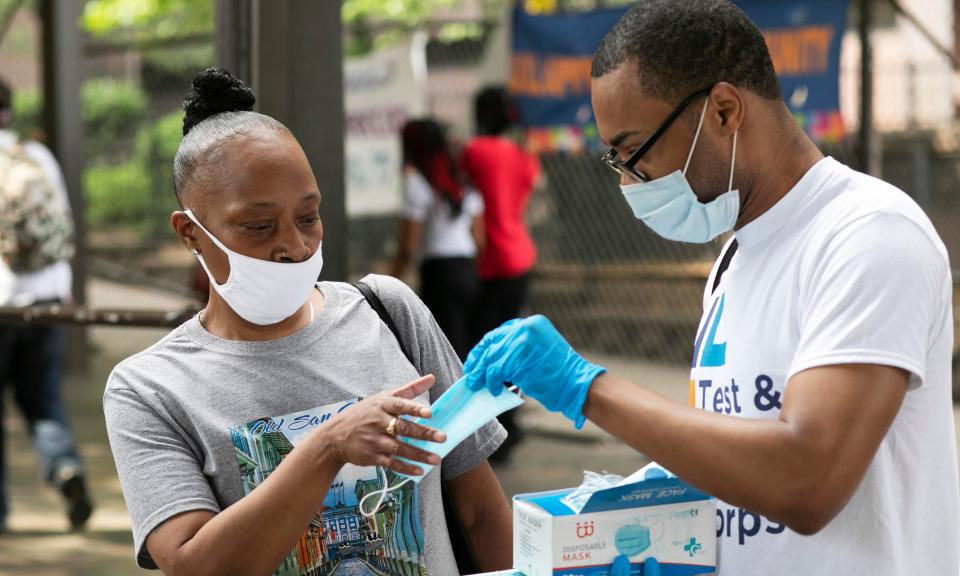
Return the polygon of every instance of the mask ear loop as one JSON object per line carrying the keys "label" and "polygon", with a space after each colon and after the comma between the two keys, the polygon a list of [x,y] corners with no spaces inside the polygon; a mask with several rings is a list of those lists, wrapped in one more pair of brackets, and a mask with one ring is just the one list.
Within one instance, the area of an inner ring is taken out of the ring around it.
{"label": "mask ear loop", "polygon": [[[229,260],[231,252],[224,244],[207,230],[198,220],[191,210],[185,210],[185,215],[219,248],[226,254]],[[191,251],[195,256],[210,279],[212,283],[218,287],[225,287],[229,283],[232,272],[232,267],[227,279],[223,284],[218,283],[215,279],[208,267],[204,257],[196,250]]]}
{"label": "mask ear loop", "polygon": [[737,143],[738,131],[733,134],[732,155],[730,173],[728,185],[728,192],[733,190],[733,178],[734,174],[735,164],[737,149]]}
{"label": "mask ear loop", "polygon": [[[369,518],[375,515],[382,506],[388,493],[399,489],[412,480],[412,478],[408,477],[396,485],[391,487],[387,485],[388,481],[385,472],[381,466],[377,467],[378,476],[381,480],[382,488],[376,492],[372,492],[364,496],[357,505],[362,516]],[[378,498],[376,505],[369,512],[365,510],[364,503],[374,497]]]}
{"label": "mask ear loop", "polygon": [[709,95],[705,102],[698,124],[694,139],[683,169],[683,174],[685,176],[692,158],[695,148],[699,138],[704,121],[707,108],[709,104]]}
{"label": "mask ear loop", "polygon": [[183,212],[191,221],[201,229],[214,244],[228,255],[233,251],[228,248],[216,237],[209,232],[199,221],[191,210],[187,210]]}

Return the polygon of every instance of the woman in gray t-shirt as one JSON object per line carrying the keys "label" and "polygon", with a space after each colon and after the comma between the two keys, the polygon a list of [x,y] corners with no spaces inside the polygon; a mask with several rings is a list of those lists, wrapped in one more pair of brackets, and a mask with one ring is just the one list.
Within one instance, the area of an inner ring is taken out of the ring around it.
{"label": "woman in gray t-shirt", "polygon": [[[428,405],[461,375],[461,363],[426,308],[406,286],[393,278],[370,276],[364,280],[379,297],[397,326],[410,360],[398,341],[353,285],[315,281],[322,267],[320,191],[305,155],[293,135],[275,119],[252,112],[253,93],[223,70],[208,70],[197,76],[185,105],[184,137],[175,160],[175,189],[182,209],[171,216],[178,237],[197,257],[211,279],[210,301],[203,311],[150,348],[120,363],[111,374],[103,397],[111,446],[132,520],[138,565],[171,573],[264,574],[428,574],[446,576],[457,573],[440,498],[441,477],[446,481],[482,570],[506,569],[512,560],[510,507],[486,459],[506,437],[496,421],[481,427],[419,482],[400,485],[396,474],[417,475],[420,463],[438,465],[439,458],[400,441],[399,436],[442,442],[443,434],[403,419],[429,415]],[[384,481],[396,489],[380,496]]]}

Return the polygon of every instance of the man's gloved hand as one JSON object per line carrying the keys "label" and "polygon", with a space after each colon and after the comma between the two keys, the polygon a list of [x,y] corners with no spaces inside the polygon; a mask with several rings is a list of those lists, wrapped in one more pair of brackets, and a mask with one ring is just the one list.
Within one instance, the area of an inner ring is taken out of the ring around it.
{"label": "man's gloved hand", "polygon": [[[610,568],[610,576],[630,576],[632,568],[629,558],[622,554],[616,557]],[[661,572],[659,563],[655,557],[649,557],[643,563],[642,576],[660,576]]]}
{"label": "man's gloved hand", "polygon": [[468,385],[473,391],[486,387],[495,395],[503,391],[505,382],[516,385],[527,395],[537,400],[550,411],[561,412],[581,428],[585,421],[582,411],[589,389],[595,378],[607,370],[588,362],[575,352],[545,316],[536,315],[528,318],[511,320],[487,334],[469,354],[464,367]]}
{"label": "man's gloved hand", "polygon": [[621,554],[615,558],[610,568],[610,576],[631,576],[631,564],[629,558],[625,554]]}

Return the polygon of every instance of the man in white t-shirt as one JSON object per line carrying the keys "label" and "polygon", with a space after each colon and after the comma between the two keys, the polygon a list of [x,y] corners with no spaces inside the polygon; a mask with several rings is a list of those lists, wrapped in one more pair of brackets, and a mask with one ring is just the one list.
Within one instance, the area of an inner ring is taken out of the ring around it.
{"label": "man in white t-shirt", "polygon": [[960,497],[950,384],[953,335],[951,270],[945,248],[924,212],[902,191],[824,157],[789,116],[762,34],[728,0],[641,0],[611,30],[594,56],[592,94],[600,136],[613,147],[603,160],[621,174],[622,190],[633,214],[666,239],[703,243],[734,229],[706,285],[703,318],[695,338],[688,407],[618,378],[579,357],[543,316],[516,321],[490,333],[470,355],[465,367],[473,385],[498,390],[508,380],[552,410],[560,411],[581,425],[586,417],[718,500],[719,575],[728,576],[811,575],[815,574],[888,576],[955,575],[960,567]]}

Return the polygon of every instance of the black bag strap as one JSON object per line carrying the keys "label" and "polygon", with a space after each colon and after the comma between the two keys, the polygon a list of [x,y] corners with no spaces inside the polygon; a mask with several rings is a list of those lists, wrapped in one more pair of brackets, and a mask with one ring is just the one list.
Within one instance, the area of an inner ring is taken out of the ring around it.
{"label": "black bag strap", "polygon": [[[460,574],[472,574],[481,572],[464,526],[448,488],[446,481],[441,481],[441,493],[443,508],[449,536],[457,565]],[[411,365],[420,373],[395,323],[380,298],[368,284],[361,281],[353,284],[360,292],[367,302],[393,334]]]}
{"label": "black bag strap", "polygon": [[711,294],[715,292],[719,285],[723,275],[728,268],[738,248],[738,242],[735,237],[723,255],[720,263],[715,274]]}
{"label": "black bag strap", "polygon": [[405,344],[395,323],[379,297],[369,285],[361,281],[353,284],[360,292],[371,307],[377,313],[381,320],[392,332],[404,354],[410,363],[420,372],[410,352]]}

